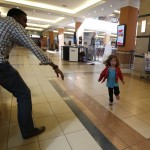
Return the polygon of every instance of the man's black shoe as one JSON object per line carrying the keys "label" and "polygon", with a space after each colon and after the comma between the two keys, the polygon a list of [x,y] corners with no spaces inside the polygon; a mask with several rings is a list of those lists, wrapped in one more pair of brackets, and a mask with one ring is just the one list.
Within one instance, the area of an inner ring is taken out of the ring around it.
{"label": "man's black shoe", "polygon": [[24,139],[27,139],[37,135],[45,131],[46,127],[45,129],[45,126],[40,126],[42,127],[36,128],[35,127],[34,132],[27,136],[23,136]]}

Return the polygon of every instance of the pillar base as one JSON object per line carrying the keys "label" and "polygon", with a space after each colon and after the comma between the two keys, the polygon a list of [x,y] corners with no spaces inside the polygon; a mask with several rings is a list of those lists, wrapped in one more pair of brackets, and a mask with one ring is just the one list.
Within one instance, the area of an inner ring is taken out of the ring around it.
{"label": "pillar base", "polygon": [[138,54],[138,56],[136,53],[134,60],[134,74],[138,76],[143,76],[141,75],[145,73],[144,68],[144,55],[140,54],[142,55]]}
{"label": "pillar base", "polygon": [[118,50],[116,54],[118,58],[120,63],[120,67],[126,69],[132,69],[133,67],[134,53],[134,51],[120,51]]}

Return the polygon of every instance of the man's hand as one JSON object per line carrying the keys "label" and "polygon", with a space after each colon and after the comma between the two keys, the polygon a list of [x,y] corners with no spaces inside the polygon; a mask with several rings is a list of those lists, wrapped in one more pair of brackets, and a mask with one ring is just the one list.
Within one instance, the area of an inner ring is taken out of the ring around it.
{"label": "man's hand", "polygon": [[54,70],[58,78],[60,74],[61,77],[63,81],[64,79],[64,75],[60,69],[58,68],[54,69]]}

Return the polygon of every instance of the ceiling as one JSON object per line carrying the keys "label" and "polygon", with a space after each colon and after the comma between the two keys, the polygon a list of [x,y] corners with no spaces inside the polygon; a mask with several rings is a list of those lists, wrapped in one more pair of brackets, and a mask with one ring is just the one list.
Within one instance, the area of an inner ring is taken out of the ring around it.
{"label": "ceiling", "polygon": [[[120,1],[123,1],[121,0],[42,0],[44,1],[38,0],[0,0],[0,11],[2,16],[6,16],[7,12],[10,8],[17,8],[21,9],[27,13],[28,19],[28,27],[31,27],[27,30],[37,30],[41,31],[48,30],[57,30],[57,28],[64,28],[66,32],[67,31],[72,31],[67,29],[74,29],[75,27],[75,23],[73,23],[77,21],[79,22],[83,21],[85,18],[89,18],[102,19],[109,20],[110,17],[119,17],[119,14],[114,12],[114,10],[119,10],[120,8]],[[29,29],[32,27],[34,29]]]}

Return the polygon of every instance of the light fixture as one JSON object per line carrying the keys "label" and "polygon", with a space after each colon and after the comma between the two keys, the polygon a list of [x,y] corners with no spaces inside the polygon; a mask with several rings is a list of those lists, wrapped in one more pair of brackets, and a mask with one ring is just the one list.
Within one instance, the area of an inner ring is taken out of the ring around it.
{"label": "light fixture", "polygon": [[29,30],[40,31],[44,30],[41,28],[37,28],[27,27],[24,29]]}
{"label": "light fixture", "polygon": [[120,11],[118,10],[114,10],[114,12],[120,14]]}
{"label": "light fixture", "polygon": [[49,25],[43,25],[39,24],[27,23],[27,26],[38,27],[43,28],[47,28],[51,26]]}
{"label": "light fixture", "polygon": [[73,31],[74,33],[75,29],[68,29],[68,31]]}
{"label": "light fixture", "polygon": [[66,32],[65,30],[64,34],[69,34],[73,35],[75,33],[71,32]]}
{"label": "light fixture", "polygon": [[27,16],[28,19],[33,20],[44,22],[57,23],[59,21],[63,20],[65,18],[63,17],[59,17],[58,19],[54,20],[45,19],[32,17],[31,16]]}
{"label": "light fixture", "polygon": [[145,32],[146,30],[146,20],[142,20],[141,29],[141,33]]}

